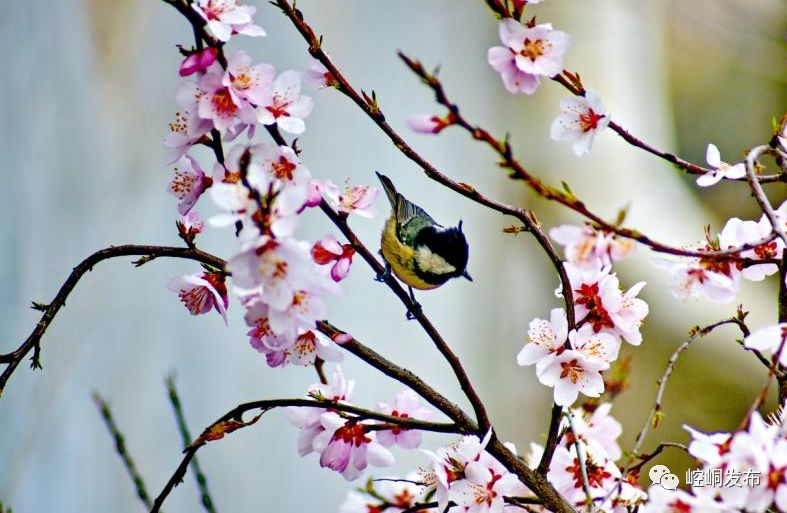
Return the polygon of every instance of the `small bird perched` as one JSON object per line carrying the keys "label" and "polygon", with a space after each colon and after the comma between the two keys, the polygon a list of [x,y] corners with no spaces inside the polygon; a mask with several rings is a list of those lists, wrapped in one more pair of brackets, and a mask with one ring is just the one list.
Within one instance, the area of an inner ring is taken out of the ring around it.
{"label": "small bird perched", "polygon": [[388,177],[376,172],[392,206],[392,214],[386,222],[381,238],[381,253],[388,266],[386,272],[392,270],[397,277],[411,288],[410,294],[413,298],[412,288],[424,290],[437,288],[452,278],[463,277],[472,281],[466,269],[468,258],[468,245],[462,230],[462,221],[455,227],[446,228],[436,222],[425,211],[402,196]]}

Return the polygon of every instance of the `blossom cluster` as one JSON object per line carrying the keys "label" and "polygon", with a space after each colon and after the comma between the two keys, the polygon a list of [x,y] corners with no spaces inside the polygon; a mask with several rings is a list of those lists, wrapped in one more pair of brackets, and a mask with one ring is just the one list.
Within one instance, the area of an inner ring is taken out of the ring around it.
{"label": "blossom cluster", "polygon": [[[239,50],[224,61],[217,46],[190,51],[181,65],[180,76],[188,77],[177,90],[176,99],[181,108],[165,140],[176,168],[168,190],[177,200],[179,234],[190,246],[205,226],[194,209],[206,192],[219,212],[207,221],[213,227],[234,227],[240,248],[228,259],[224,270],[210,269],[171,280],[170,287],[194,316],[215,309],[225,318],[229,302],[227,276],[232,275],[232,288],[243,307],[251,346],[265,356],[269,366],[312,365],[317,360],[340,362],[342,355],[335,343],[316,331],[316,321],[324,316],[326,296],[338,292],[336,283],[348,276],[354,249],[327,236],[315,245],[294,237],[300,216],[307,207],[318,206],[325,199],[333,203],[338,211],[372,217],[376,189],[360,186],[341,188],[314,178],[293,145],[252,141],[259,125],[278,134],[278,130],[297,135],[305,132],[305,118],[312,112],[313,100],[301,94],[302,74],[291,69],[278,74],[271,64],[253,62],[249,54]],[[221,42],[235,35],[262,36],[265,32],[252,21],[255,9],[233,0],[200,0],[191,5],[207,22],[206,29]],[[217,160],[210,167],[201,165],[193,148],[203,144],[213,149]],[[319,86],[330,76],[313,63],[306,76]],[[249,142],[238,142],[225,152],[222,143],[235,141],[244,131]],[[324,265],[334,263],[330,270]]]}
{"label": "blossom cluster", "polygon": [[[499,25],[499,37],[503,46],[494,46],[488,50],[487,59],[491,67],[499,73],[506,90],[510,93],[532,95],[537,91],[543,77],[552,78],[562,73],[564,56],[571,42],[571,35],[554,29],[550,23],[536,24],[534,18],[524,24],[514,18],[503,18]],[[560,101],[560,113],[551,125],[550,134],[553,140],[570,142],[577,157],[589,153],[597,134],[609,125],[610,119],[599,96],[594,91],[581,89],[575,96]],[[408,121],[408,126],[417,132],[427,134],[436,134],[459,121],[454,111],[442,117],[429,114],[414,114]],[[539,2],[521,1],[518,9]]]}
{"label": "blossom cluster", "polygon": [[[666,511],[697,512],[712,512],[745,511],[751,513],[762,513],[769,510],[787,511],[787,430],[782,416],[765,421],[755,410],[749,419],[747,428],[734,432],[704,433],[685,426],[693,439],[688,447],[689,453],[701,462],[704,471],[718,471],[722,478],[718,483],[693,482],[690,490],[667,490],[656,484],[649,489],[650,501],[640,510],[644,513],[658,513]],[[736,486],[743,475],[757,476],[757,479],[748,479],[745,485]]]}
{"label": "blossom cluster", "polygon": [[[360,420],[356,417],[342,416],[334,410],[325,408],[304,408],[290,407],[286,414],[288,420],[299,429],[298,452],[302,457],[311,453],[320,453],[320,465],[341,473],[348,481],[358,478],[368,465],[384,467],[394,464],[394,458],[389,448],[395,445],[408,449],[417,448],[421,442],[421,432],[375,421]],[[354,387],[354,381],[346,379],[341,369],[338,365],[337,370],[326,384],[319,383],[311,386],[307,392],[307,397],[349,405]],[[407,389],[397,394],[393,405],[381,402],[376,410],[391,417],[430,420],[432,411],[421,406],[419,398],[413,391]]]}
{"label": "blossom cluster", "polygon": [[[589,397],[599,397],[604,390],[603,372],[616,360],[623,340],[633,345],[639,345],[642,341],[640,327],[648,312],[648,305],[637,296],[646,283],[639,282],[625,292],[621,290],[617,276],[612,272],[611,264],[629,255],[633,249],[631,243],[590,225],[580,226],[563,225],[550,230],[550,236],[563,246],[567,261],[563,264],[570,283],[576,328],[569,330],[568,317],[564,308],[556,308],[551,311],[549,320],[537,318],[531,321],[528,332],[528,342],[517,356],[517,362],[522,366],[535,365],[538,378],[541,383],[554,389],[554,401],[561,406],[569,406],[575,402],[580,392]],[[562,287],[555,292],[562,297]]]}
{"label": "blossom cluster", "polygon": [[[424,507],[425,511],[447,511],[453,513],[496,513],[519,510],[518,501],[531,502],[535,496],[486,449],[492,434],[491,430],[483,439],[471,434],[434,452],[424,451],[430,462],[417,473],[408,475],[405,479],[387,479],[369,483],[366,490],[350,492],[340,509],[340,513],[365,513],[384,510],[399,511],[432,502],[436,504],[436,509]],[[617,440],[622,431],[620,423],[610,415],[611,404],[602,402],[592,412],[581,409],[566,411],[571,421],[564,420],[562,427],[566,433],[559,441],[547,474],[548,480],[567,501],[579,511],[586,511],[587,497],[583,484],[583,469],[587,476],[595,511],[624,512],[642,503],[648,495],[630,478],[623,479],[620,468],[614,462],[621,457],[622,452]],[[535,470],[543,454],[543,447],[531,443],[530,452],[523,458],[526,464]],[[507,442],[506,448],[517,455],[516,447]],[[543,511],[541,507],[529,505],[537,511]]]}
{"label": "blossom cluster", "polygon": [[[692,249],[699,252],[710,252],[730,250],[745,247],[751,248],[738,252],[734,252],[733,256],[749,259],[751,263],[746,265],[739,259],[733,260],[711,256],[704,258],[685,257],[677,261],[657,260],[656,264],[667,270],[672,275],[672,294],[678,298],[703,297],[713,302],[728,303],[734,302],[742,280],[761,281],[766,277],[779,272],[775,260],[781,259],[784,249],[784,242],[774,235],[773,227],[767,216],[763,214],[758,221],[732,218],[727,222],[721,232],[715,237],[708,235],[705,243]],[[782,229],[787,228],[787,202],[784,202],[775,212]]]}

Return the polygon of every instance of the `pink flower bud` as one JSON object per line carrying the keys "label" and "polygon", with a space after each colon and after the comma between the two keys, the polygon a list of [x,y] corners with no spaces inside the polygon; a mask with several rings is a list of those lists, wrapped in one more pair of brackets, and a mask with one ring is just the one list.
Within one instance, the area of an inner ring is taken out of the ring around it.
{"label": "pink flower bud", "polygon": [[198,72],[204,72],[216,60],[218,53],[218,49],[213,47],[208,47],[201,51],[197,51],[187,56],[181,64],[179,71],[180,76],[188,76]]}

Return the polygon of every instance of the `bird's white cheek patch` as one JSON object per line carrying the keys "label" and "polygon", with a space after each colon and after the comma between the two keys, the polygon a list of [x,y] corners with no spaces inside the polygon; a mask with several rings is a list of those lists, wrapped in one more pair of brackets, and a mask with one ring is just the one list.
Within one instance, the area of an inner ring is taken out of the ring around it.
{"label": "bird's white cheek patch", "polygon": [[447,262],[444,258],[437,254],[432,252],[427,246],[419,246],[416,250],[415,255],[415,259],[419,269],[425,272],[439,275],[448,274],[456,272],[456,268]]}

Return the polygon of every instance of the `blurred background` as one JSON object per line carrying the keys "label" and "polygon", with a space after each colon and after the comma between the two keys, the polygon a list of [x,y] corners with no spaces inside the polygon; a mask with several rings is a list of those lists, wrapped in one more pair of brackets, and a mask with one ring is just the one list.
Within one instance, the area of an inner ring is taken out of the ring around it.
{"label": "blurred background", "polygon": [[[49,302],[72,267],[93,251],[116,243],[179,244],[174,228],[175,200],[165,192],[171,173],[161,141],[177,107],[173,96],[179,80],[176,44],[191,45],[193,35],[182,17],[161,1],[112,2],[107,0],[1,1],[0,44],[6,63],[0,93],[0,144],[4,182],[0,197],[0,352],[14,350],[39,319],[29,302]],[[181,443],[165,392],[164,378],[174,371],[188,420],[194,434],[241,401],[301,395],[314,378],[311,368],[270,369],[248,344],[240,308],[231,304],[229,327],[215,313],[193,319],[165,287],[171,276],[199,271],[193,262],[160,259],[135,270],[127,258],[102,263],[82,280],[44,338],[41,373],[19,367],[0,402],[0,499],[18,512],[142,511],[141,506],[90,397],[94,390],[107,397],[150,492],[156,496],[181,459]],[[432,138],[407,132],[404,121],[413,113],[436,111],[430,94],[394,55],[399,48],[431,66],[439,64],[447,91],[469,118],[500,135],[510,131],[516,154],[531,171],[554,184],[563,179],[595,211],[612,220],[619,209],[629,205],[628,224],[674,246],[701,240],[705,223],[718,232],[728,217],[755,218],[756,206],[745,186],[728,183],[700,191],[689,176],[627,145],[612,132],[601,134],[591,155],[578,160],[567,145],[549,140],[549,127],[565,91],[546,81],[534,97],[510,96],[486,61],[487,48],[499,44],[496,21],[481,1],[299,0],[298,5],[340,68],[358,89],[375,90],[389,122],[438,168],[496,198],[535,209],[545,227],[580,220],[569,212],[534,197],[500,171],[491,152],[456,130]],[[547,2],[531,12],[575,37],[564,64],[600,94],[613,118],[650,143],[702,164],[707,143],[717,143],[725,160],[734,161],[771,136],[771,120],[787,110],[786,11],[783,0],[733,0],[660,1],[593,0],[582,2]],[[447,225],[462,219],[471,245],[471,283],[458,280],[436,291],[420,294],[419,301],[461,358],[487,404],[499,435],[523,447],[544,440],[551,392],[538,384],[533,369],[516,367],[515,356],[524,343],[528,322],[560,304],[552,295],[558,279],[532,238],[501,233],[511,222],[427,181],[354,106],[334,90],[310,91],[317,104],[299,144],[306,164],[317,177],[373,184],[375,168],[391,176],[403,192]],[[319,468],[316,456],[297,457],[295,430],[275,411],[258,424],[199,451],[218,511],[336,511],[350,485],[337,474]],[[665,422],[643,445],[649,451],[661,440],[687,442],[683,422],[704,430],[733,430],[765,378],[765,370],[736,344],[737,332],[728,326],[697,342],[681,359],[665,396]],[[736,305],[719,306],[700,300],[679,303],[670,295],[668,274],[652,267],[652,255],[644,250],[617,268],[624,287],[647,280],[642,296],[651,306],[642,347],[625,351],[633,356],[630,386],[611,411],[625,425],[620,444],[627,450],[645,419],[669,354],[686,338],[688,329],[733,315]],[[359,259],[339,299],[330,305],[329,319],[464,405],[453,376],[416,324],[405,320],[403,307]],[[306,45],[280,12],[265,2],[255,2],[267,38],[233,40],[228,51],[242,49],[281,70],[307,67]],[[355,403],[367,406],[392,398],[401,387],[347,357],[343,368],[357,383]],[[775,278],[760,284],[745,284],[739,299],[751,313],[752,328],[775,321]],[[201,506],[190,474],[164,505],[167,511],[196,511]],[[236,247],[230,231],[208,230],[199,242],[202,248],[227,258]],[[380,197],[378,219],[352,222],[362,239],[374,249],[388,206]],[[309,213],[299,236],[312,240],[334,229],[317,212]],[[376,475],[397,475],[425,462],[423,454],[398,452],[399,464]],[[673,451],[661,459],[682,479],[690,461]],[[784,185],[769,186],[774,203],[785,199]],[[433,435],[423,446],[434,449],[448,440]]]}

